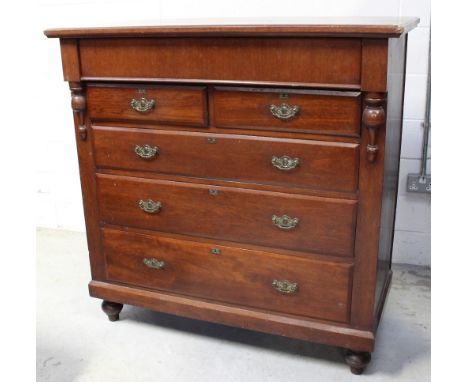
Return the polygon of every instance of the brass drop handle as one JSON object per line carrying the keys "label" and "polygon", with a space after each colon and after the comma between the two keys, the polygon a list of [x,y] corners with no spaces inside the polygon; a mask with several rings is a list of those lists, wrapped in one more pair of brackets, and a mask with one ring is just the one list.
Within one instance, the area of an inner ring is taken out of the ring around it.
{"label": "brass drop handle", "polygon": [[295,228],[298,224],[299,222],[299,218],[292,218],[287,215],[280,216],[274,215],[272,217],[272,223],[279,228],[285,230],[291,230]]}
{"label": "brass drop handle", "polygon": [[154,108],[155,106],[155,100],[153,99],[147,99],[143,97],[144,98],[138,99],[140,100],[134,99],[131,100],[130,105],[135,111],[142,113],[146,112]]}
{"label": "brass drop handle", "polygon": [[153,147],[147,144],[143,145],[144,146],[135,145],[134,152],[140,157],[144,159],[151,159],[155,157],[159,152],[159,148],[155,146]]}
{"label": "brass drop handle", "polygon": [[278,280],[274,279],[272,283],[272,287],[281,293],[288,294],[292,294],[297,292],[299,286],[297,282],[291,282],[287,280]]}
{"label": "brass drop handle", "polygon": [[159,270],[164,269],[166,264],[164,261],[155,259],[156,258],[145,258],[144,257],[143,262],[147,267]]}
{"label": "brass drop handle", "polygon": [[294,169],[299,166],[300,161],[299,158],[292,158],[288,156],[285,155],[281,157],[273,156],[271,160],[272,165],[278,169],[284,171],[288,171]]}
{"label": "brass drop handle", "polygon": [[279,119],[286,120],[294,118],[298,113],[300,109],[300,107],[296,105],[291,106],[285,103],[281,103],[283,104],[277,105],[271,104],[269,109],[270,109],[271,114],[275,117]]}
{"label": "brass drop handle", "polygon": [[140,200],[138,204],[140,209],[147,213],[154,214],[160,212],[161,208],[162,208],[162,204],[160,201],[154,202],[153,200],[149,199],[147,200]]}

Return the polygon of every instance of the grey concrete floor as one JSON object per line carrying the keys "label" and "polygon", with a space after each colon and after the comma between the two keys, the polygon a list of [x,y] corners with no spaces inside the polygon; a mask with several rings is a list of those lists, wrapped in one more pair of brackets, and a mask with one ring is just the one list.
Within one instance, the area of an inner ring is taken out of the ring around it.
{"label": "grey concrete floor", "polygon": [[296,382],[303,381],[331,382],[352,381],[396,381],[421,382],[430,380],[430,269],[405,265],[395,265],[393,282],[384,312],[372,361],[364,375],[353,376],[343,361],[341,349],[162,314],[125,305],[119,322],[109,322],[100,308],[100,301],[88,296],[87,285],[90,279],[85,235],[80,233],[39,228],[37,236],[37,381],[78,382],[137,382],[158,381],[162,382],[183,381],[191,382],[266,381]]}

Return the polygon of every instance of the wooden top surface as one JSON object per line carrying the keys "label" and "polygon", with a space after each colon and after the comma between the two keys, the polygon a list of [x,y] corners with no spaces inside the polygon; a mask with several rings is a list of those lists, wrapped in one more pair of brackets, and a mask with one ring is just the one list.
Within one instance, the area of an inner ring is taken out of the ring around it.
{"label": "wooden top surface", "polygon": [[165,20],[158,22],[146,22],[132,23],[137,25],[127,25],[123,23],[118,26],[107,26],[76,28],[62,28],[48,29],[44,31],[45,35],[50,38],[89,38],[112,37],[158,37],[221,36],[298,36],[375,37],[380,38],[397,37],[409,31],[417,26],[419,19],[415,17],[375,17],[359,18],[347,17],[345,18],[288,18],[256,19],[252,18],[240,19],[233,18],[221,19],[205,19]]}

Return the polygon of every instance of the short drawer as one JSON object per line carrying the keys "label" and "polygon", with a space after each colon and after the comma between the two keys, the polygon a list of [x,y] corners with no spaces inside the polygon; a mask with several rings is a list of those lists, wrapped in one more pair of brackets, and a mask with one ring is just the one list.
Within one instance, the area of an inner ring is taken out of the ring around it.
{"label": "short drawer", "polygon": [[177,86],[133,85],[123,86],[90,84],[87,88],[87,111],[90,118],[94,120],[137,121],[145,122],[186,125],[202,127],[207,125],[207,110],[206,91],[204,87],[194,86]]}
{"label": "short drawer", "polygon": [[118,128],[94,126],[93,131],[96,165],[101,168],[114,168],[156,172],[206,178],[231,180],[264,184],[281,185],[318,190],[346,192],[356,192],[359,156],[359,144],[340,143],[306,140],[281,139],[240,135],[210,134],[194,132],[182,132],[129,128]]}
{"label": "short drawer", "polygon": [[321,261],[266,252],[201,242],[182,240],[162,236],[108,229],[102,229],[103,247],[106,260],[108,280],[138,286],[194,296],[235,304],[273,311],[341,322],[347,322],[349,318],[350,291],[352,276],[352,264],[337,262]]}
{"label": "short drawer", "polygon": [[106,223],[191,235],[307,252],[330,254],[341,256],[353,256],[355,224],[357,202],[353,200],[326,198],[240,188],[214,186],[206,184],[197,184],[102,174],[97,174],[98,195],[101,221]]}
{"label": "short drawer", "polygon": [[213,93],[213,123],[216,127],[285,131],[352,136],[359,136],[360,130],[361,99],[360,92],[351,92],[308,90],[299,90],[279,89],[216,87]]}

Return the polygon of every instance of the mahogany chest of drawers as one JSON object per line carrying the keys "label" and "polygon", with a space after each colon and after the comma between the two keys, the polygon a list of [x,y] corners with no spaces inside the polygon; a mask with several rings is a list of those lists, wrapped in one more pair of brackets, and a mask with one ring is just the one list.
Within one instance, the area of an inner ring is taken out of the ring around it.
{"label": "mahogany chest of drawers", "polygon": [[346,359],[353,373],[362,373],[369,360],[391,278],[391,258],[401,138],[407,32],[417,24],[417,18],[358,23],[290,25],[163,26],[46,30],[46,36],[60,38],[64,77],[70,84],[92,275],[90,295],[104,300],[101,306],[111,321],[117,320],[124,303],[168,313],[347,348]]}

